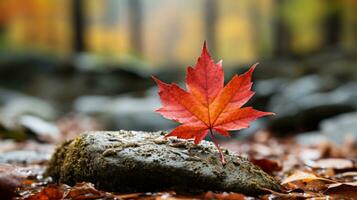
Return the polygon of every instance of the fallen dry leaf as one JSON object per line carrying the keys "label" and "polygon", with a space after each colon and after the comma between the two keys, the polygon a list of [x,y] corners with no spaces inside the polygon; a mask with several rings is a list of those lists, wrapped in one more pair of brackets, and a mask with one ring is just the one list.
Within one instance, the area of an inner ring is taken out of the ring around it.
{"label": "fallen dry leaf", "polygon": [[250,158],[250,161],[254,164],[258,166],[264,171],[270,174],[275,171],[280,171],[282,168],[282,166],[276,161],[264,158],[257,159],[255,158]]}
{"label": "fallen dry leaf", "polygon": [[30,196],[24,199],[27,200],[58,200],[63,199],[64,193],[64,188],[60,186],[54,185],[48,185],[47,187],[43,188],[40,192]]}
{"label": "fallen dry leaf", "polygon": [[92,183],[88,183],[82,182],[83,183],[78,183],[73,187],[69,190],[65,196],[65,198],[76,200],[85,199],[96,199],[104,197],[108,195],[106,192],[103,192],[96,189]]}
{"label": "fallen dry leaf", "polygon": [[283,185],[297,181],[309,182],[310,181],[318,180],[335,183],[335,181],[328,179],[320,177],[317,176],[311,173],[309,173],[301,171],[297,171],[293,173],[293,174],[286,178],[282,180],[281,184]]}
{"label": "fallen dry leaf", "polygon": [[329,185],[324,194],[326,194],[336,199],[352,200],[357,199],[357,182],[347,182],[345,183],[337,183]]}
{"label": "fallen dry leaf", "polygon": [[299,158],[304,161],[308,161],[320,159],[322,155],[323,151],[322,153],[321,150],[316,148],[304,148],[300,150],[299,154]]}
{"label": "fallen dry leaf", "polygon": [[116,197],[118,197],[120,199],[136,199],[143,195],[145,193],[129,193],[131,194],[126,194],[116,195]]}
{"label": "fallen dry leaf", "polygon": [[314,198],[314,199],[318,197],[322,197],[322,194],[315,193],[309,192],[305,192],[301,193],[297,192],[292,192],[286,193],[278,192],[268,189],[263,189],[271,193],[273,195],[269,195],[268,199],[276,199],[276,196],[279,199],[285,199],[283,200],[292,199],[303,199]]}
{"label": "fallen dry leaf", "polygon": [[208,192],[204,194],[203,199],[207,199],[212,200],[210,199],[223,200],[245,200],[247,199],[245,195],[238,193],[229,193],[223,192],[225,193],[218,193]]}
{"label": "fallen dry leaf", "polygon": [[352,182],[356,180],[357,180],[357,171],[348,171],[350,172],[346,172],[337,174],[333,177],[334,179],[339,181],[342,182]]}
{"label": "fallen dry leaf", "polygon": [[298,189],[300,189],[306,192],[315,192],[323,190],[325,190],[327,187],[326,181],[328,183],[336,183],[336,181],[329,179],[319,177],[314,174],[301,171],[297,171],[290,176],[284,179],[281,184],[286,188],[290,190],[290,191]]}
{"label": "fallen dry leaf", "polygon": [[355,168],[355,165],[353,161],[351,160],[339,158],[326,158],[324,159],[320,159],[316,161],[306,161],[305,164],[311,167],[316,168],[328,169],[329,168],[339,170],[347,169],[351,169]]}

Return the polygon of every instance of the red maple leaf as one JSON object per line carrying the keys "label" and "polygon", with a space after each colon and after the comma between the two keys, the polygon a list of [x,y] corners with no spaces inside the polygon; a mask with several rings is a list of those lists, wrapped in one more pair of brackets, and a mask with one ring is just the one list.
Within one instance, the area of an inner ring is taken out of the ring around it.
{"label": "red maple leaf", "polygon": [[251,107],[241,107],[256,93],[251,90],[252,85],[251,76],[257,64],[255,64],[245,73],[241,75],[235,75],[225,87],[224,84],[224,74],[222,66],[222,62],[215,63],[208,52],[206,46],[205,42],[201,54],[194,68],[188,66],[186,82],[187,91],[181,89],[176,83],[167,84],[154,77],[153,78],[157,84],[159,89],[159,95],[163,106],[156,111],[166,118],[182,123],[173,130],[165,137],[174,136],[180,138],[187,139],[194,138],[194,143],[197,144],[209,133],[221,156],[222,163],[225,163],[224,156],[214,135],[213,130],[218,133],[225,136],[230,136],[228,131],[239,130],[244,128],[248,128],[250,123],[260,117],[274,114],[270,112],[264,112],[256,110]]}

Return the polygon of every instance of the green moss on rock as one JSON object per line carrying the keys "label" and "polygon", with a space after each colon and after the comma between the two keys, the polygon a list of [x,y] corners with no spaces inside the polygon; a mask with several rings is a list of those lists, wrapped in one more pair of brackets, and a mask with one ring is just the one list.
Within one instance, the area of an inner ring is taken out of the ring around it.
{"label": "green moss on rock", "polygon": [[279,190],[279,184],[270,176],[244,158],[238,156],[228,151],[223,151],[228,164],[222,165],[215,147],[211,142],[205,141],[195,146],[192,141],[170,138],[166,140],[163,132],[147,132],[123,131],[115,132],[90,132],[82,134],[77,138],[61,145],[57,150],[50,161],[49,166],[45,174],[52,177],[56,181],[73,185],[77,182],[86,181],[94,183],[100,189],[119,192],[153,191],[171,188],[184,191],[192,191],[209,190],[238,192],[255,195],[263,192],[261,188]]}

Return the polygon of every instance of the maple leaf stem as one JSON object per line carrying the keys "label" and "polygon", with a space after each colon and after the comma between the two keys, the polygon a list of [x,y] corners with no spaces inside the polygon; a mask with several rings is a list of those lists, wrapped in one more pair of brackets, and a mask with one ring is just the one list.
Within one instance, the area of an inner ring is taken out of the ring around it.
{"label": "maple leaf stem", "polygon": [[213,142],[217,148],[219,152],[221,158],[222,164],[225,164],[226,162],[224,156],[218,143],[216,138],[213,133],[212,129],[208,130],[210,131],[210,135],[212,139]]}

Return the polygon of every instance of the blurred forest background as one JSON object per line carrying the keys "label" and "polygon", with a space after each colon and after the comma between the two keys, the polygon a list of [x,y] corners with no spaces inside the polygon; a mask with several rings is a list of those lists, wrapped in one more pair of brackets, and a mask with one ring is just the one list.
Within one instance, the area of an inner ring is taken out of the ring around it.
{"label": "blurred forest background", "polygon": [[[268,122],[257,122],[249,131],[253,132],[263,127],[269,127],[272,131],[286,133],[312,131],[329,132],[329,127],[322,126],[321,121],[339,114],[349,112],[353,117],[357,123],[357,114],[353,113],[357,107],[357,52],[357,0],[194,0],[150,0],[0,0],[0,97],[2,133],[15,130],[29,130],[33,132],[57,132],[58,127],[78,126],[78,129],[123,129],[150,130],[169,129],[174,125],[153,112],[160,105],[153,82],[149,77],[154,74],[166,81],[183,81],[186,67],[194,64],[200,52],[204,39],[208,42],[209,50],[216,60],[223,59],[227,79],[234,73],[240,73],[256,62],[262,63],[255,75],[257,95],[251,103],[264,110],[276,112],[278,116]],[[45,123],[51,123],[53,129],[42,130]],[[357,128],[346,131],[356,133]]]}
{"label": "blurred forest background", "polygon": [[226,64],[231,65],[255,61],[264,58],[278,58],[282,56],[302,56],[336,47],[343,51],[349,51],[356,50],[356,0],[251,0],[233,1],[199,0],[195,1],[181,0],[166,1],[162,0],[145,1],[141,0],[107,0],[103,1],[93,0],[82,1],[60,0],[49,1],[43,0],[2,0],[0,5],[1,13],[1,46],[3,51],[37,51],[41,53],[63,57],[70,56],[74,53],[86,52],[104,56],[115,57],[120,60],[133,59],[138,59],[152,67],[177,64],[184,66],[194,60],[204,40],[207,40],[213,54],[219,58],[224,58]]}

